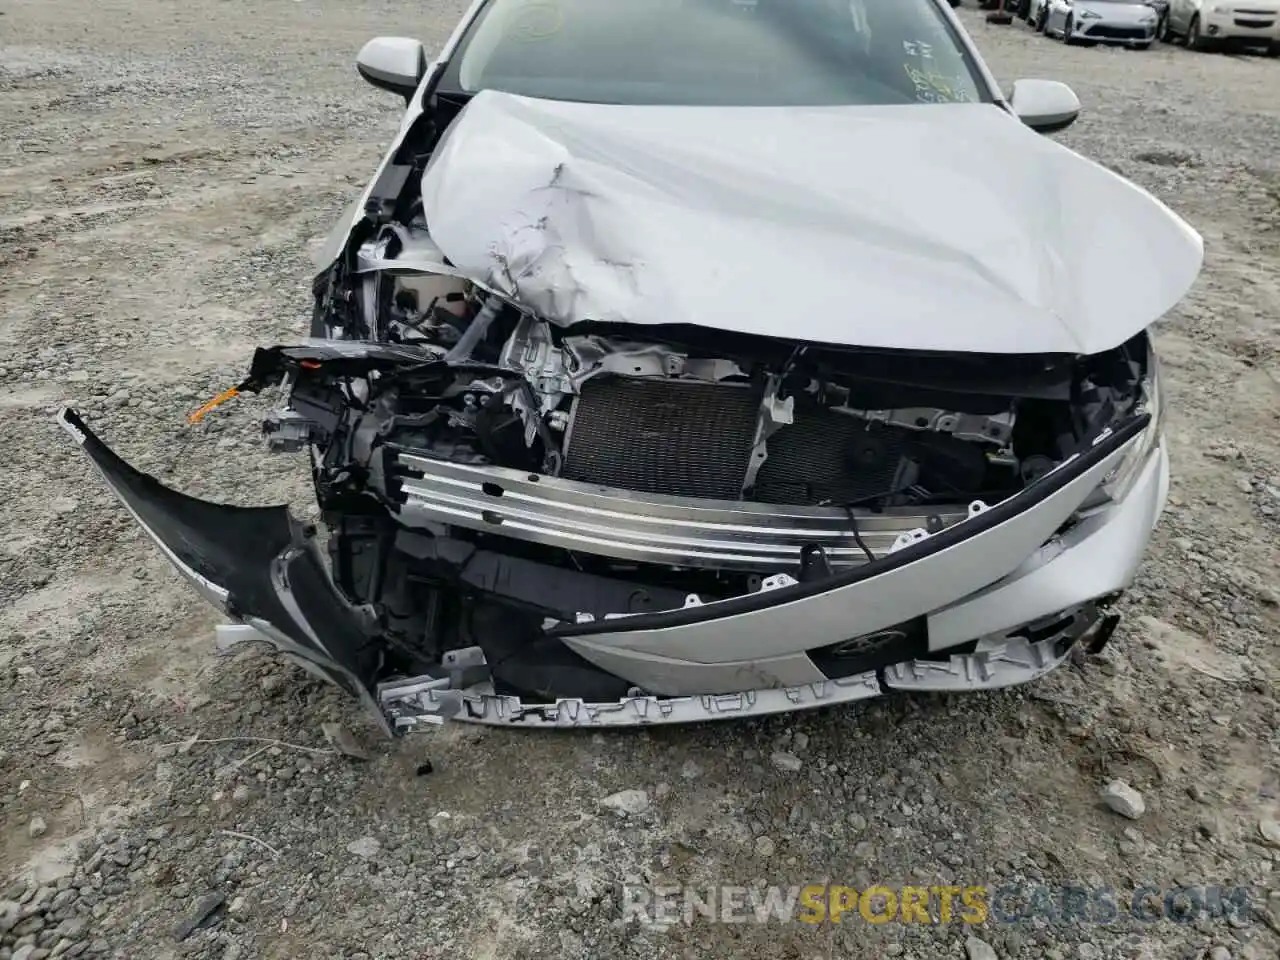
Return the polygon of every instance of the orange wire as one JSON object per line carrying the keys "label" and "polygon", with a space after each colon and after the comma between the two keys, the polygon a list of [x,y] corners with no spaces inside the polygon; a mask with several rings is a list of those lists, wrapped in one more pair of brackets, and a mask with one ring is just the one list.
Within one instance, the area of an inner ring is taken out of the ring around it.
{"label": "orange wire", "polygon": [[232,387],[220,393],[204,404],[188,416],[188,422],[192,424],[200,422],[209,412],[229,400],[239,395],[239,389]]}

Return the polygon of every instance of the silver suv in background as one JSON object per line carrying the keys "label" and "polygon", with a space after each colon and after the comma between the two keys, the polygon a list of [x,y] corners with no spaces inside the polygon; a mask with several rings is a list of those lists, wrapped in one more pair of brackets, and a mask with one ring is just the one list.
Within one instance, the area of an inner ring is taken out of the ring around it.
{"label": "silver suv in background", "polygon": [[1191,49],[1206,51],[1228,45],[1264,47],[1271,56],[1280,56],[1280,0],[1245,0],[1221,2],[1217,0],[1170,0],[1169,13],[1162,25],[1160,39],[1168,43],[1180,39]]}

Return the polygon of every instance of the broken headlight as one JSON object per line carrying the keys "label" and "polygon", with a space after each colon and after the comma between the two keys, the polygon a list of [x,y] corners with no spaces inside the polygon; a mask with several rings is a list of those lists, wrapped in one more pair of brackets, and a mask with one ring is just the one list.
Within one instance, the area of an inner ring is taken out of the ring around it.
{"label": "broken headlight", "polygon": [[1135,441],[1118,466],[1105,477],[1094,496],[1090,497],[1087,506],[1095,506],[1102,502],[1120,502],[1127,496],[1140,475],[1151,454],[1161,443],[1163,424],[1163,408],[1159,364],[1153,350],[1148,356],[1147,375],[1142,382],[1143,396],[1137,412],[1145,412],[1151,415],[1150,422],[1139,438]]}

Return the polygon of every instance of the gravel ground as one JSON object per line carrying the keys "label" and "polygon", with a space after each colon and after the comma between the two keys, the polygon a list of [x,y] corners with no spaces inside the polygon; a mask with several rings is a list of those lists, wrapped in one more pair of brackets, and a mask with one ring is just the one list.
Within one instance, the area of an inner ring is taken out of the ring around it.
{"label": "gravel ground", "polygon": [[[1026,689],[960,698],[900,698],[793,718],[655,732],[538,736],[451,726],[391,744],[339,695],[255,649],[213,655],[214,616],[139,534],[50,419],[69,400],[133,463],[196,495],[245,503],[308,502],[304,463],[261,453],[254,440],[259,404],[242,400],[193,429],[182,414],[239,378],[254,345],[300,337],[308,314],[308,253],[370,173],[398,120],[397,101],[360,83],[351,59],[370,35],[403,33],[438,45],[461,10],[459,0],[2,0],[0,23],[0,503],[0,893],[0,960],[62,957],[681,957],[1257,958],[1277,956],[1280,900],[1269,898],[1280,863],[1278,740],[1280,411],[1280,61],[1158,47],[1146,52],[1070,48],[963,13],[1000,79],[1043,75],[1072,83],[1086,112],[1061,139],[1168,200],[1206,236],[1207,268],[1191,295],[1162,326],[1174,484],[1170,505],[1111,647]],[[1070,885],[1117,889],[1121,914],[1109,924],[1050,918],[987,924],[682,924],[649,928],[622,919],[620,883]],[[1151,886],[1251,885],[1255,910],[1245,916],[1140,922],[1129,916],[1125,890]],[[1104,805],[1099,790],[1117,778],[1142,795],[1144,812],[1130,820]],[[362,762],[331,747],[321,725],[338,724],[368,753]]]}

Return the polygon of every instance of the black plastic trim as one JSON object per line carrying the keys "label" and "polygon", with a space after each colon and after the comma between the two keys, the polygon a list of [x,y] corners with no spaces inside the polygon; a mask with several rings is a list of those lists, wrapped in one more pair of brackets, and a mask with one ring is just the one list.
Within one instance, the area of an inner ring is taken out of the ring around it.
{"label": "black plastic trim", "polygon": [[[829,679],[839,679],[883,668],[910,660],[928,658],[929,652],[927,617],[921,616],[904,623],[874,631],[868,634],[807,650],[806,654],[818,669]],[[851,654],[842,654],[841,649],[858,640],[870,640],[877,637],[884,637],[886,641],[870,649]]]}
{"label": "black plastic trim", "polygon": [[309,528],[295,520],[285,506],[245,507],[207,502],[174,490],[130,465],[100,439],[74,410],[65,409],[58,418],[75,432],[84,453],[103,475],[110,489],[121,499],[149,535],[159,541],[172,559],[227,593],[225,611],[236,620],[256,619],[271,625],[296,646],[293,652],[311,661],[337,685],[355,696],[372,698],[381,657],[375,636],[367,630],[358,612],[337,592]]}

